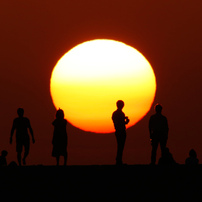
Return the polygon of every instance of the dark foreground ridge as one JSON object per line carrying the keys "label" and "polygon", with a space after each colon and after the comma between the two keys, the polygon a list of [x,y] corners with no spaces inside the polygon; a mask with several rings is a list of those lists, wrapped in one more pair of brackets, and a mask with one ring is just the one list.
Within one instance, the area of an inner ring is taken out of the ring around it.
{"label": "dark foreground ridge", "polygon": [[122,166],[108,165],[96,165],[94,166],[35,166],[13,167],[4,167],[0,168],[0,191],[1,197],[6,197],[6,199],[17,199],[29,201],[53,200],[74,201],[118,201],[143,201],[147,200],[152,201],[200,201],[202,198],[201,192],[202,188],[202,164],[195,167],[188,167],[184,165],[179,165],[174,167],[170,167],[143,165],[126,165]]}

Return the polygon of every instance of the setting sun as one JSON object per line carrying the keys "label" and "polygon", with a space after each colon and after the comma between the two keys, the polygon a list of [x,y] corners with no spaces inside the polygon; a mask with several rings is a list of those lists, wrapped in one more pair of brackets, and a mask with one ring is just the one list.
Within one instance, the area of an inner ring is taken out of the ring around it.
{"label": "setting sun", "polygon": [[53,102],[56,108],[60,108],[64,110],[65,118],[73,125],[83,130],[98,133],[107,133],[115,131],[111,117],[112,113],[116,108],[116,100],[123,100],[125,104],[123,111],[129,117],[130,121],[127,127],[133,126],[135,124],[147,114],[153,102],[156,90],[156,79],[152,68],[150,64],[142,54],[132,47],[118,41],[103,39],[98,39],[79,44],[62,56],[55,66],[52,73],[50,83],[50,90]]}

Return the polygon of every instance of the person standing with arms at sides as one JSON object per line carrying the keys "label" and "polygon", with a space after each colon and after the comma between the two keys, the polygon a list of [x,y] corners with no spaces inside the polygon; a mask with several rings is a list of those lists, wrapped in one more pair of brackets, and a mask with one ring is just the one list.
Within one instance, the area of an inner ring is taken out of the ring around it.
{"label": "person standing with arms at sides", "polygon": [[52,142],[53,146],[52,155],[54,157],[56,157],[57,167],[59,164],[59,160],[60,156],[64,156],[64,165],[66,165],[67,161],[67,133],[66,131],[67,121],[68,120],[64,119],[64,113],[62,109],[58,109],[56,113],[56,118],[53,122],[52,124],[54,127],[53,137]]}
{"label": "person standing with arms at sides", "polygon": [[23,117],[24,113],[24,109],[19,107],[17,111],[18,117],[14,119],[12,129],[11,128],[10,144],[12,144],[12,139],[15,129],[16,131],[16,143],[17,159],[20,167],[21,165],[21,155],[23,147],[24,147],[24,156],[22,160],[23,161],[23,165],[26,165],[26,157],[28,156],[29,152],[30,144],[30,140],[28,132],[28,128],[32,138],[32,142],[35,143],[32,127],[31,127],[29,119],[25,117]]}
{"label": "person standing with arms at sides", "polygon": [[161,153],[162,157],[166,147],[168,136],[168,129],[169,131],[167,119],[166,117],[162,115],[162,107],[160,104],[156,104],[155,107],[155,109],[156,113],[150,117],[149,124],[149,130],[151,143],[152,147],[151,158],[151,164],[154,165],[156,161],[156,154],[158,146],[159,142],[160,143]]}
{"label": "person standing with arms at sides", "polygon": [[116,140],[117,140],[117,152],[116,161],[116,165],[121,165],[123,164],[122,159],[123,151],[125,143],[126,137],[126,127],[125,125],[129,123],[129,120],[127,116],[125,116],[124,112],[122,110],[124,106],[124,102],[121,100],[119,100],[116,102],[117,110],[113,112],[112,117],[113,122],[114,124]]}

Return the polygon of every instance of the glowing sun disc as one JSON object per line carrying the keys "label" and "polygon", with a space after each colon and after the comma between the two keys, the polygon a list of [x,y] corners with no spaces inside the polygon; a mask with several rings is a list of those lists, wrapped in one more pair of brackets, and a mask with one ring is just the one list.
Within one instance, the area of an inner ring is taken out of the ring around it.
{"label": "glowing sun disc", "polygon": [[56,108],[60,108],[64,110],[65,118],[73,125],[85,131],[89,131],[97,133],[107,133],[115,131],[111,117],[112,113],[116,110],[116,101],[120,99],[124,101],[125,105],[123,109],[124,113],[129,117],[130,121],[127,128],[132,126],[145,116],[150,109],[153,102],[156,90],[156,79],[152,68],[150,64],[142,54],[132,47],[118,41],[103,39],[97,39],[79,44],[62,56],[53,69],[50,82],[50,90],[53,102]]}

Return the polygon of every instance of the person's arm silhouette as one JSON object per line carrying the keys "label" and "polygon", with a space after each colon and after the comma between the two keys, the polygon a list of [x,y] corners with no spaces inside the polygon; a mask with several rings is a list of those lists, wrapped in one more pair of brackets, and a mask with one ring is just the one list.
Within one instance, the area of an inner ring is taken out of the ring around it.
{"label": "person's arm silhouette", "polygon": [[12,144],[12,139],[15,129],[16,129],[14,121],[12,127],[11,131],[10,140],[10,144]]}
{"label": "person's arm silhouette", "polygon": [[30,123],[29,123],[28,127],[31,135],[33,144],[35,143],[35,139],[33,133],[32,127],[31,127]]}

